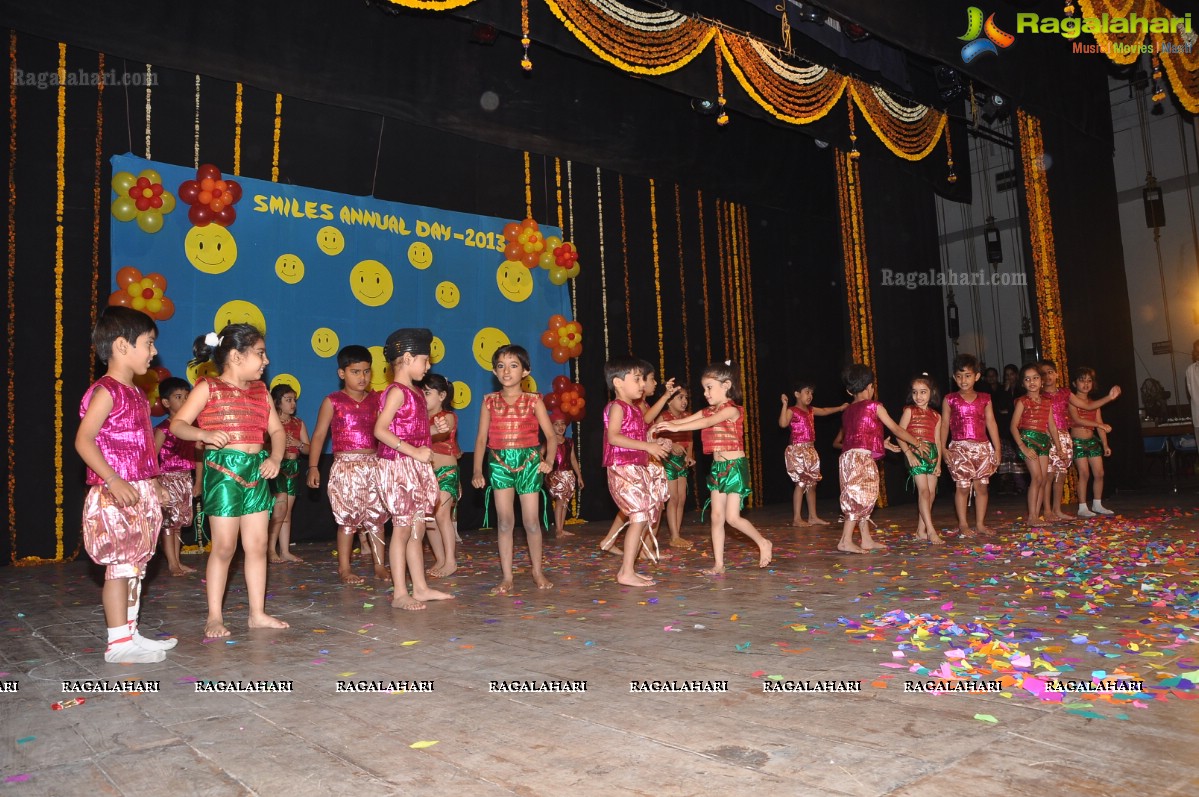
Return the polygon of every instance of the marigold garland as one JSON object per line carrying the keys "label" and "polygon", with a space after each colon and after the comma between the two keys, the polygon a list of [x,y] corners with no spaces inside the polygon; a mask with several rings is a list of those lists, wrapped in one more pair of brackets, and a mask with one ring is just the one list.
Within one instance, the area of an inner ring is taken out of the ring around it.
{"label": "marigold garland", "polygon": [[[738,231],[742,264],[743,303],[746,320],[746,339],[747,405],[752,408],[753,429],[760,429],[762,422],[756,340],[756,326],[754,312],[754,296],[752,286],[752,275],[748,218],[748,208],[739,205]],[[752,434],[750,440],[750,461],[754,482],[757,486],[757,505],[765,504],[765,487],[762,471],[762,443],[760,435]]]}
{"label": "marigold garland", "polygon": [[[700,54],[718,32],[714,26],[674,11],[651,13],[635,12],[617,3],[582,0],[545,0],[551,11],[583,45],[601,59],[627,72],[645,75],[661,75],[680,69]],[[628,23],[632,17],[643,20],[639,27]]]}
{"label": "marigold garland", "polygon": [[629,253],[627,241],[627,228],[625,198],[623,174],[618,174],[619,202],[621,238],[621,244],[623,263],[624,299],[628,350],[630,354],[634,352],[631,318],[631,308],[629,278]]}
{"label": "marigold garland", "polygon": [[722,48],[718,47],[714,51],[716,72],[717,102],[719,113],[716,118],[717,125],[722,126],[728,125],[729,117],[726,109],[727,101],[724,95],[723,62]]}
{"label": "marigold garland", "polygon": [[950,126],[946,124],[944,132],[944,138],[946,147],[948,175],[947,176],[947,183],[954,184],[957,180],[957,176],[954,169],[954,165],[950,130]]}
{"label": "marigold garland", "polygon": [[702,282],[702,304],[704,316],[705,362],[712,362],[711,329],[707,258],[706,253],[704,204],[702,191],[697,190],[697,207],[699,238],[700,266]]}
{"label": "marigold garland", "polygon": [[[104,53],[98,53],[98,70],[96,116],[96,134],[94,152],[92,255],[92,267],[90,289],[90,325],[94,327],[99,311],[99,287],[101,254],[100,247],[101,224],[108,214],[102,214],[103,200],[105,194],[102,190],[103,162],[103,140],[104,118],[103,109],[105,62]],[[90,362],[96,362],[94,345],[89,342]]]}
{"label": "marigold garland", "polygon": [[239,82],[236,84],[235,105],[235,120],[233,166],[233,172],[235,176],[241,176],[241,143],[243,116],[243,84]]}
{"label": "marigold garland", "polygon": [[523,48],[523,56],[520,63],[523,70],[527,72],[532,70],[532,63],[528,54],[529,47],[531,43],[529,23],[528,0],[521,0],[521,25],[522,33],[521,44]]}
{"label": "marigold garland", "polygon": [[717,199],[715,211],[717,243],[718,247],[717,253],[720,279],[721,324],[723,347],[726,359],[731,356],[730,304],[729,291],[731,283],[728,272],[728,264],[726,258],[723,201]]}
{"label": "marigold garland", "polygon": [[144,133],[145,143],[145,159],[151,160],[151,141],[152,89],[153,81],[152,64],[146,63],[145,96],[145,129]]}
{"label": "marigold garland", "polygon": [[[573,201],[573,183],[572,162],[568,159],[566,163],[567,191],[567,216],[569,227],[561,227],[561,213],[559,224],[563,231],[563,239],[569,239],[574,230]],[[586,523],[579,518],[579,510],[582,488],[581,484],[572,496],[571,511],[571,518],[567,523]],[[582,420],[574,422],[575,453],[578,459],[582,462]],[[578,312],[576,282],[573,278],[570,282],[570,296],[572,312],[572,318],[578,319]],[[580,366],[578,358],[572,358],[573,380],[576,384],[580,382]],[[560,180],[559,181],[559,197],[561,197]],[[560,177],[560,167],[556,168]]]}
{"label": "marigold garland", "polygon": [[598,242],[601,282],[602,325],[603,331],[605,362],[610,358],[608,311],[607,300],[606,266],[604,236],[604,224],[602,190],[602,170],[597,166],[596,171],[597,224],[598,234]]}
{"label": "marigold garland", "polygon": [[525,218],[533,218],[532,201],[532,190],[531,159],[529,151],[523,151],[524,178],[524,190],[526,206]]}
{"label": "marigold garland", "polygon": [[18,38],[15,30],[10,30],[9,50],[10,72],[9,113],[9,144],[7,240],[6,325],[6,339],[7,357],[6,361],[7,435],[7,471],[8,521],[10,529],[10,549],[13,560],[17,560],[17,522],[15,496],[16,492],[16,443],[15,439],[16,419],[15,381],[15,296],[16,240],[15,210],[17,202],[16,174],[18,121],[17,100],[17,60]]}
{"label": "marigold garland", "polygon": [[475,0],[387,0],[387,2],[406,8],[427,11],[447,11],[461,8],[475,2]]}
{"label": "marigold garland", "polygon": [[849,92],[868,124],[888,149],[897,156],[906,160],[915,161],[925,158],[935,147],[946,126],[948,118],[946,114],[936,112],[926,106],[913,106],[905,108],[889,98],[885,92],[855,79],[849,79]]}
{"label": "marigold garland", "polygon": [[66,175],[65,171],[66,151],[66,101],[67,45],[60,41],[59,45],[56,147],[56,206],[54,290],[54,401],[55,531],[56,547],[54,561],[63,561],[64,499],[63,446],[63,376],[64,312],[63,299],[64,255],[64,224]]}
{"label": "marigold garland", "polygon": [[281,119],[283,95],[277,92],[275,100],[275,113],[273,139],[272,170],[272,182],[278,182],[279,174],[280,147],[281,131]]}
{"label": "marigold garland", "polygon": [[201,76],[197,73],[195,77],[194,130],[194,168],[198,169],[200,164],[200,114],[201,92]]}
{"label": "marigold garland", "polygon": [[655,180],[651,178],[649,181],[652,249],[654,290],[655,295],[658,348],[659,357],[658,368],[658,375],[665,380],[665,351],[661,288],[660,257],[658,235],[658,229]]}
{"label": "marigold garland", "polygon": [[731,72],[749,96],[765,110],[779,120],[798,125],[807,124],[822,118],[841,100],[848,83],[848,78],[823,67],[795,67],[775,56],[762,44],[748,37],[725,30],[719,33],[717,41],[727,60]]}
{"label": "marigold garland", "polygon": [[683,244],[683,234],[681,200],[681,190],[679,184],[675,182],[674,191],[679,279],[681,327],[685,368],[683,380],[685,385],[691,376],[691,366],[689,346],[689,338],[685,273],[685,262]]}

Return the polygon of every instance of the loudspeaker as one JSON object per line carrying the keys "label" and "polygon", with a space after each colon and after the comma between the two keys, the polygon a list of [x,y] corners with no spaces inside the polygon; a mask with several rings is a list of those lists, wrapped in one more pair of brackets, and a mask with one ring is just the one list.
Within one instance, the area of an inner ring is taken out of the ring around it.
{"label": "loudspeaker", "polygon": [[1164,211],[1164,204],[1160,187],[1155,184],[1146,187],[1143,191],[1143,197],[1146,226],[1150,228],[1157,228],[1166,226]]}

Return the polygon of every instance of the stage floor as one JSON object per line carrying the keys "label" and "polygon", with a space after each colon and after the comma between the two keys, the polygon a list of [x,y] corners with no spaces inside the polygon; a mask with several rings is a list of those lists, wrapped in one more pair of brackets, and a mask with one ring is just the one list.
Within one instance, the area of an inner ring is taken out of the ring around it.
{"label": "stage floor", "polygon": [[[461,570],[445,581],[457,597],[416,613],[390,609],[387,583],[345,586],[338,583],[330,543],[297,546],[306,563],[272,566],[267,609],[292,624],[285,632],[247,632],[241,570],[232,577],[226,612],[231,640],[203,642],[204,586],[199,575],[174,579],[156,561],[142,610],[143,633],[176,633],[181,642],[161,665],[105,665],[97,569],[85,562],[1,570],[0,681],[18,689],[0,694],[0,792],[27,795],[514,795],[630,794],[661,795],[1059,795],[1199,795],[1199,701],[1189,676],[1199,681],[1199,574],[1195,493],[1120,496],[1108,503],[1124,514],[1107,522],[1062,524],[1032,531],[1010,526],[1023,502],[996,500],[991,517],[1001,534],[933,547],[913,541],[914,505],[876,513],[888,551],[864,555],[835,553],[836,528],[790,529],[789,507],[771,506],[748,514],[775,544],[775,561],[767,570],[756,569],[756,549],[733,532],[727,576],[713,579],[696,572],[710,562],[706,531],[692,516],[685,535],[700,544],[669,562],[642,569],[660,579],[656,588],[632,589],[615,584],[616,558],[595,549],[607,522],[568,527],[580,535],[546,545],[552,591],[537,591],[528,575],[519,535],[517,595],[489,595],[500,574],[494,540],[487,532],[466,532]],[[967,668],[999,692],[905,692],[905,682],[966,675]],[[1055,677],[1071,688],[1097,680],[1143,681],[1139,694],[1048,693]],[[159,692],[86,694],[75,691],[83,679],[158,681]],[[433,692],[345,693],[338,689],[362,681],[431,682]],[[290,684],[291,693],[213,692],[225,681]],[[493,684],[576,689],[582,681],[587,691],[493,691]],[[942,495],[935,519],[950,526],[952,503]],[[55,711],[50,704],[77,696],[87,703]]]}

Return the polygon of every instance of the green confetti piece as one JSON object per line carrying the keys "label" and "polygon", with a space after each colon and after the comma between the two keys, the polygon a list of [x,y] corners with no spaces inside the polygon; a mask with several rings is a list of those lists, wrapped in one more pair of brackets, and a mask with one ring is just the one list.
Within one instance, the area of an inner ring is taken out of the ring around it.
{"label": "green confetti piece", "polygon": [[988,723],[997,724],[998,720],[992,715],[988,714],[975,714],[974,719]]}

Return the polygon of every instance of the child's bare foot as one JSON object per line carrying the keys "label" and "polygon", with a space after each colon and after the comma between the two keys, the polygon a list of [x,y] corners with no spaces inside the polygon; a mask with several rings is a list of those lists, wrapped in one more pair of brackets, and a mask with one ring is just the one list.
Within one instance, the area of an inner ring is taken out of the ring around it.
{"label": "child's bare foot", "polygon": [[917,540],[928,540],[929,538],[927,534],[922,530],[918,530],[915,536]]}
{"label": "child's bare foot", "polygon": [[447,577],[455,573],[458,568],[457,567],[456,563],[450,563],[439,568],[439,576],[443,578]]}
{"label": "child's bare foot", "polygon": [[861,544],[861,548],[865,550],[885,549],[887,546],[884,544],[875,540],[871,540],[870,542]]}
{"label": "child's bare foot", "polygon": [[725,567],[722,565],[702,570],[700,572],[705,575],[714,576],[721,576],[725,574]]}
{"label": "child's bare foot", "polygon": [[512,593],[513,589],[513,582],[511,578],[503,580],[493,591],[493,594],[500,595],[507,595]]}
{"label": "child's bare foot", "polygon": [[393,608],[401,609],[407,611],[417,611],[426,609],[426,605],[404,592],[394,598],[391,604]]}
{"label": "child's bare foot", "polygon": [[289,553],[280,557],[282,562],[293,563],[301,563],[305,560]]}
{"label": "child's bare foot", "polygon": [[669,540],[668,545],[685,550],[691,549],[694,546],[692,542],[680,536],[678,537],[673,537]]}
{"label": "child's bare foot", "polygon": [[989,527],[982,524],[979,524],[977,528],[979,534],[986,536],[993,536],[995,533],[995,531]]}
{"label": "child's bare foot", "polygon": [[231,632],[225,627],[221,618],[207,619],[204,631],[205,638],[222,638],[230,636]]}
{"label": "child's bare foot", "polygon": [[759,545],[759,551],[760,555],[759,560],[759,568],[764,568],[768,566],[772,560],[772,554],[773,544],[768,540],[764,540],[763,544]]}
{"label": "child's bare foot", "polygon": [[975,535],[975,530],[967,526],[960,526],[957,530],[959,536],[964,537],[971,537]]}
{"label": "child's bare foot", "polygon": [[376,565],[374,569],[374,577],[379,580],[390,581],[391,579],[391,575],[390,571],[386,566]]}
{"label": "child's bare foot", "polygon": [[451,594],[427,588],[419,591],[414,589],[412,597],[420,601],[445,600],[452,599],[455,597]]}
{"label": "child's bare foot", "polygon": [[818,517],[810,516],[808,520],[808,525],[813,526],[825,526],[829,525],[829,522]]}
{"label": "child's bare foot", "polygon": [[343,584],[352,585],[359,585],[364,583],[365,579],[355,574],[352,571],[348,570],[339,570],[339,579]]}
{"label": "child's bare foot", "polygon": [[556,530],[555,535],[557,538],[572,537],[576,536],[573,532],[569,532],[563,528],[563,529]]}
{"label": "child's bare foot", "polygon": [[433,566],[426,569],[425,574],[431,578],[439,578],[443,576],[443,568],[445,567],[444,563],[439,562],[435,562]]}
{"label": "child's bare foot", "polygon": [[930,532],[927,538],[928,542],[935,545],[940,545],[945,544],[945,540],[942,538],[935,532]]}
{"label": "child's bare foot", "polygon": [[615,535],[602,541],[599,546],[602,551],[614,553],[620,556],[623,556],[622,548],[615,544],[619,535]]}
{"label": "child's bare foot", "polygon": [[260,629],[264,628],[271,629],[282,629],[290,627],[288,623],[272,616],[263,613],[255,616],[251,616],[248,621],[248,627],[252,629]]}
{"label": "child's bare foot", "polygon": [[865,550],[852,542],[844,543],[846,542],[838,542],[837,549],[844,552],[859,553],[865,553]]}
{"label": "child's bare foot", "polygon": [[634,573],[630,575],[626,575],[618,572],[616,579],[618,583],[626,586],[639,587],[651,586],[655,584],[653,580]]}
{"label": "child's bare foot", "polygon": [[171,576],[184,576],[196,572],[195,569],[182,565],[169,570]]}
{"label": "child's bare foot", "polygon": [[798,517],[792,519],[791,525],[794,527],[806,527],[811,525],[807,522]]}
{"label": "child's bare foot", "polygon": [[273,564],[283,562],[282,558],[274,554],[270,554],[272,555],[268,555],[268,562]]}
{"label": "child's bare foot", "polygon": [[554,585],[545,576],[543,572],[535,572],[531,575],[538,589],[551,589]]}

